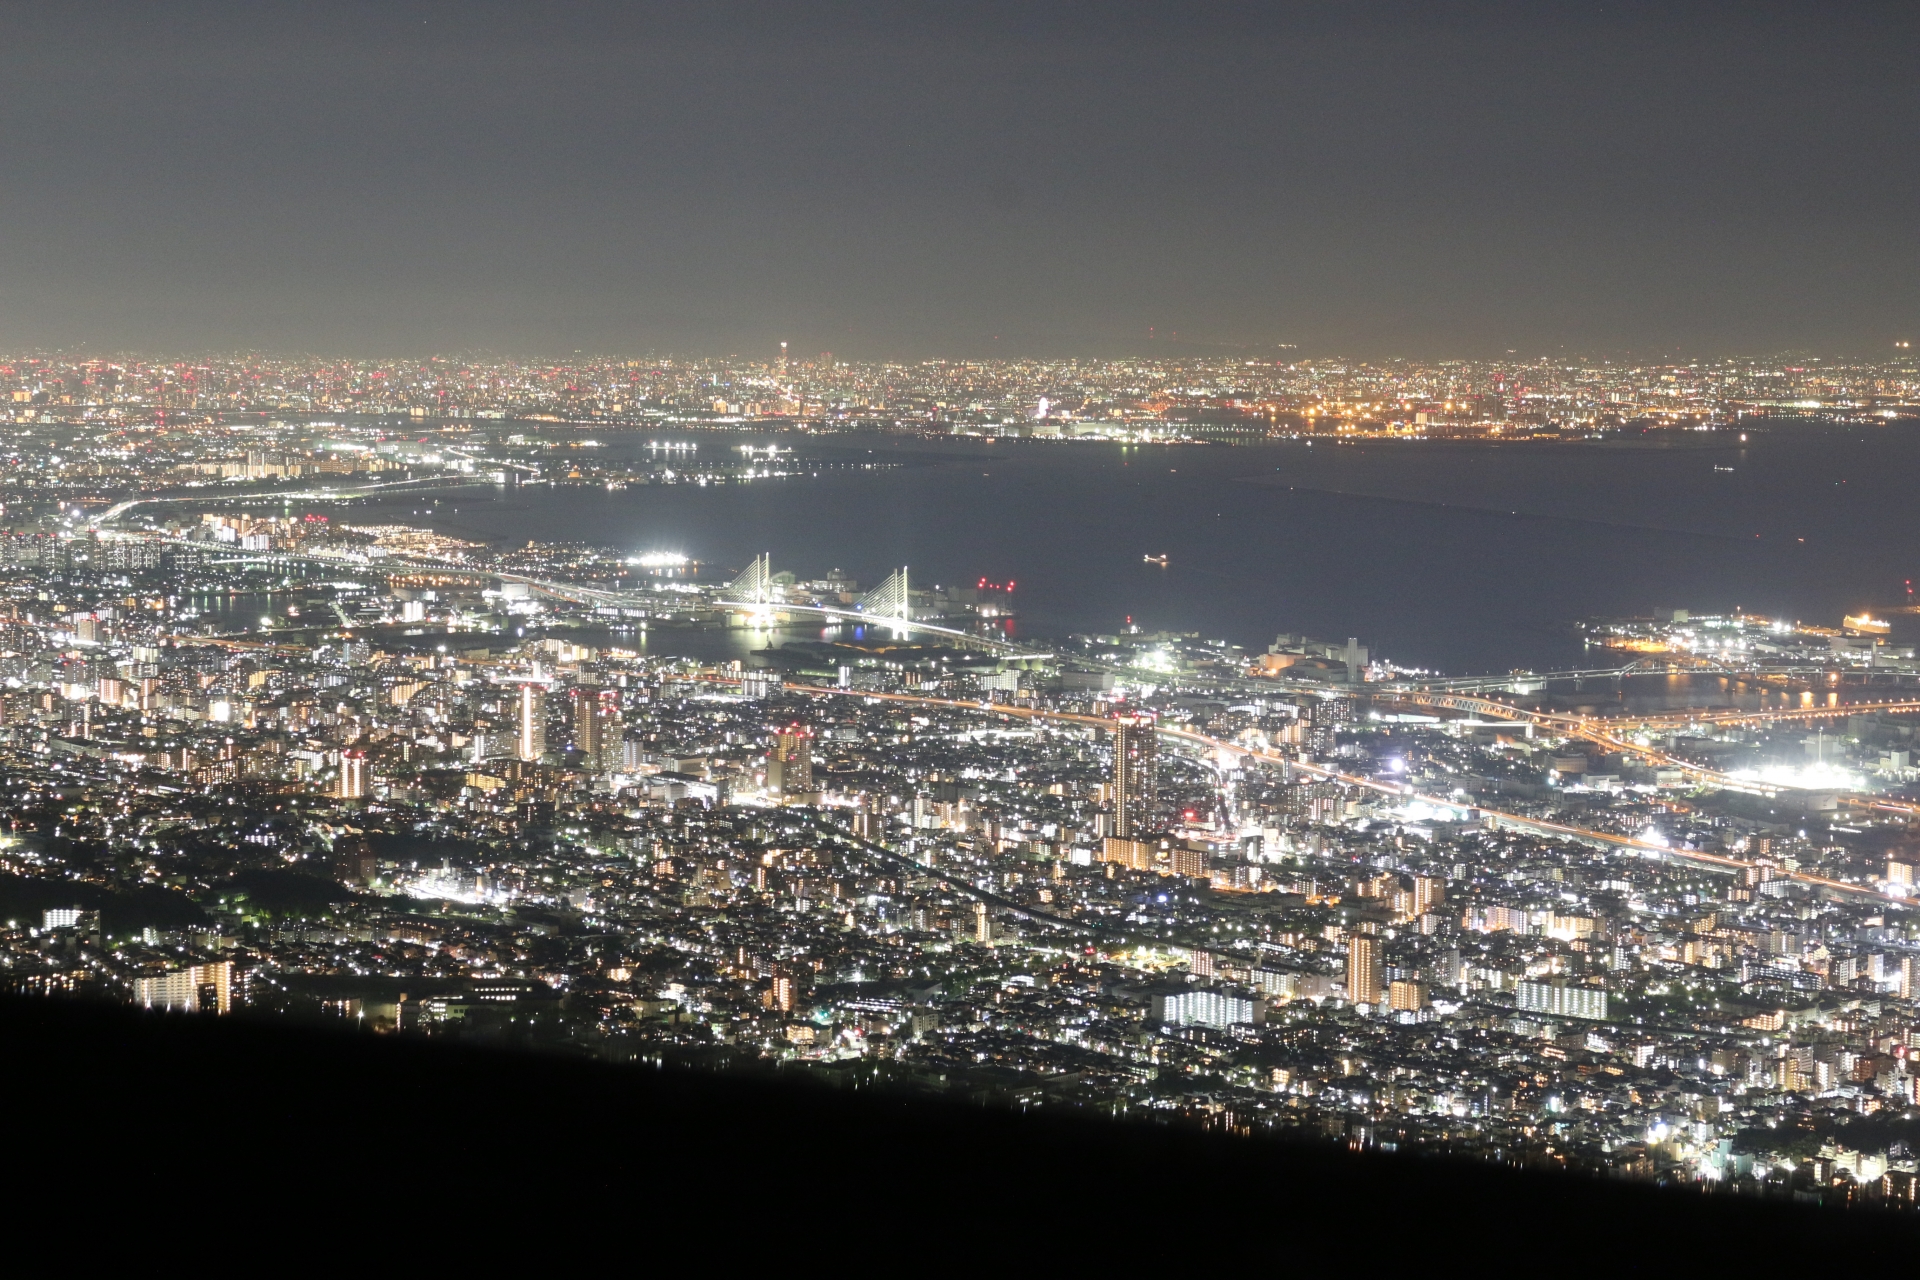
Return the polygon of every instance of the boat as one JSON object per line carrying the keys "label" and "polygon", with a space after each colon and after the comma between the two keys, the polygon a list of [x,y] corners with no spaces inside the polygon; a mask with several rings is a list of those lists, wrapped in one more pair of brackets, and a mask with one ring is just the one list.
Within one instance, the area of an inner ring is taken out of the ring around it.
{"label": "boat", "polygon": [[1163,568],[1167,567],[1169,558],[1167,554],[1163,553],[1158,555],[1147,554],[1143,556],[1143,562],[1157,565]]}
{"label": "boat", "polygon": [[1891,629],[1890,623],[1884,620],[1874,618],[1869,614],[1864,613],[1860,615],[1848,615],[1843,618],[1843,626],[1845,630],[1861,633],[1881,635],[1889,633]]}

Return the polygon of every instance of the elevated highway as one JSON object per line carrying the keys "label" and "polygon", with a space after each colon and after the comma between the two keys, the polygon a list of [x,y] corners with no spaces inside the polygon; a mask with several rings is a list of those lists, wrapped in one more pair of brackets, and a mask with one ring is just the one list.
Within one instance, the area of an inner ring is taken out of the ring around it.
{"label": "elevated highway", "polygon": [[1445,692],[1469,693],[1506,691],[1524,693],[1542,691],[1548,684],[1609,678],[1618,680],[1628,676],[1681,672],[1689,673],[1738,674],[1715,661],[1695,660],[1682,664],[1664,658],[1659,660],[1643,659],[1621,666],[1540,672],[1514,671],[1499,675],[1382,681],[1377,687],[1400,691]]}
{"label": "elevated highway", "polygon": [[1637,660],[1621,666],[1536,672],[1516,671],[1498,675],[1384,681],[1369,687],[1407,691],[1478,693],[1511,692],[1523,694],[1545,692],[1550,685],[1657,675],[1717,675],[1735,679],[1803,681],[1812,684],[1892,682],[1897,685],[1920,683],[1920,674],[1871,667],[1802,662],[1730,664],[1717,659],[1677,655]]}
{"label": "elevated highway", "polygon": [[266,490],[255,492],[222,491],[156,495],[123,501],[105,510],[88,523],[94,529],[104,529],[129,512],[142,506],[187,503],[211,503],[249,500],[340,501],[363,496],[395,493],[404,491],[425,492],[491,487],[492,480],[468,475],[454,475],[381,482],[349,487],[319,486],[297,490]]}

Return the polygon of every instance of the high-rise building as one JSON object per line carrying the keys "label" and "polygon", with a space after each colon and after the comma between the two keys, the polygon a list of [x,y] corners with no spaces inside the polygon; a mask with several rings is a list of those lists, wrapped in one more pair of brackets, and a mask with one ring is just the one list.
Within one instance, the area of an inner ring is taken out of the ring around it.
{"label": "high-rise building", "polygon": [[1302,741],[1304,754],[1311,759],[1328,759],[1334,754],[1339,731],[1352,722],[1353,700],[1345,697],[1314,698],[1306,708],[1306,724]]}
{"label": "high-rise building", "polygon": [[367,756],[363,750],[350,749],[342,752],[339,781],[339,795],[341,799],[365,799],[367,795]]}
{"label": "high-rise building", "polygon": [[1391,982],[1388,992],[1388,1003],[1391,1010],[1398,1011],[1417,1011],[1427,1004],[1427,991],[1424,983],[1416,980],[1399,979]]}
{"label": "high-rise building", "polygon": [[573,703],[573,736],[575,748],[591,762],[597,765],[602,756],[603,746],[604,715],[600,693],[597,689],[585,688],[575,691]]}
{"label": "high-rise building", "polygon": [[1416,875],[1412,877],[1413,897],[1411,914],[1415,915],[1426,914],[1445,902],[1445,881],[1438,876]]}
{"label": "high-rise building", "polygon": [[1381,1004],[1384,973],[1384,963],[1382,939],[1371,933],[1354,933],[1348,940],[1347,977],[1348,998],[1351,1003],[1375,1006]]}
{"label": "high-rise building", "polygon": [[1170,868],[1174,876],[1206,880],[1210,874],[1210,854],[1204,846],[1196,848],[1184,842],[1175,845],[1170,851]]}
{"label": "high-rise building", "polygon": [[526,683],[521,686],[518,725],[518,755],[521,760],[536,761],[545,754],[545,694],[542,688],[532,683]]}
{"label": "high-rise building", "polygon": [[779,731],[768,759],[767,782],[769,790],[782,795],[796,795],[812,792],[811,730],[798,725]]}
{"label": "high-rise building", "polygon": [[975,921],[975,941],[990,945],[994,939],[992,921],[986,902],[977,901],[974,905]]}
{"label": "high-rise building", "polygon": [[1135,840],[1153,829],[1153,816],[1157,795],[1157,740],[1154,717],[1147,715],[1117,717],[1113,725],[1113,775],[1112,779],[1113,833],[1117,839]]}

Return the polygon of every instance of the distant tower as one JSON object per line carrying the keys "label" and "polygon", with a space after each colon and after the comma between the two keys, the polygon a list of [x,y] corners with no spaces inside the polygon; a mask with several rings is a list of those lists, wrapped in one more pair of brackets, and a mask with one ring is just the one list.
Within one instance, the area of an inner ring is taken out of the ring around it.
{"label": "distant tower", "polygon": [[780,359],[780,367],[783,374],[788,368],[788,344],[785,340],[780,343],[781,352]]}
{"label": "distant tower", "polygon": [[517,747],[519,758],[526,761],[536,761],[545,754],[545,691],[531,682],[521,685]]}
{"label": "distant tower", "polygon": [[1137,840],[1152,830],[1157,787],[1157,740],[1153,716],[1139,715],[1117,718],[1113,726],[1113,773],[1112,788],[1115,837],[1124,840]]}
{"label": "distant tower", "polygon": [[1357,685],[1363,681],[1365,669],[1369,659],[1369,652],[1366,647],[1358,645],[1357,638],[1349,636],[1343,657],[1347,670],[1348,683]]}

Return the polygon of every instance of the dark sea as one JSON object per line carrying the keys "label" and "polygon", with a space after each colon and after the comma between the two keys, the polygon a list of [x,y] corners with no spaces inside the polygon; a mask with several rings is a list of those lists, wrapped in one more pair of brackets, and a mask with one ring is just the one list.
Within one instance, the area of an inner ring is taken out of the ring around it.
{"label": "dark sea", "polygon": [[[354,509],[348,519],[402,519],[459,536],[510,542],[565,540],[686,553],[721,578],[762,552],[805,579],[839,568],[870,584],[905,564],[916,584],[1015,581],[1020,634],[1114,633],[1128,625],[1191,632],[1262,648],[1281,632],[1359,639],[1383,658],[1453,674],[1593,665],[1572,625],[1583,617],[1650,614],[1655,608],[1758,612],[1836,626],[1844,613],[1902,607],[1920,566],[1913,496],[1920,473],[1920,428],[1774,422],[1739,432],[1667,433],[1603,444],[1301,443],[1145,446],[1063,441],[917,440],[878,435],[747,437],[793,447],[800,458],[897,463],[893,468],[718,485],[651,485],[619,490],[538,487]],[[664,439],[697,442],[702,456],[725,457],[744,439],[739,434],[646,432],[607,439],[617,451]],[[1895,640],[1920,630],[1920,615],[1895,615]]]}

